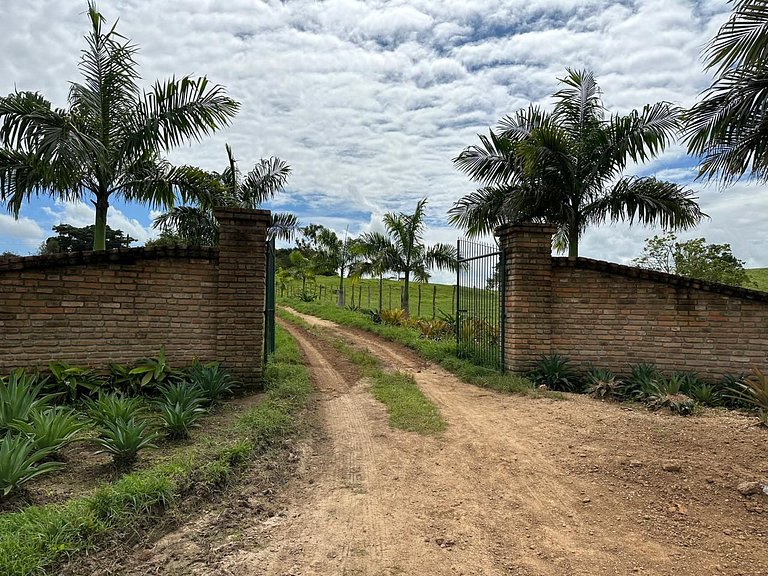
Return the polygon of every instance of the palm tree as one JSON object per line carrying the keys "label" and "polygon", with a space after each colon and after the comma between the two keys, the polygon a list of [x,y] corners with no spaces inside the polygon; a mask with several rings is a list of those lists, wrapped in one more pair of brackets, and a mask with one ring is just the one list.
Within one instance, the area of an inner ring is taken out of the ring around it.
{"label": "palm tree", "polygon": [[360,277],[365,274],[378,276],[379,282],[378,310],[381,311],[383,306],[383,278],[385,273],[393,269],[396,265],[397,255],[394,246],[388,237],[379,232],[371,232],[360,235],[359,242],[360,254],[361,258],[350,270],[350,274]]}
{"label": "palm tree", "polygon": [[641,162],[654,157],[668,145],[679,128],[679,110],[665,102],[645,106],[641,112],[634,111],[625,116],[613,115],[607,118],[596,81],[591,72],[568,70],[567,76],[559,81],[565,86],[553,95],[556,102],[552,112],[548,113],[533,105],[501,120],[497,132],[481,137],[481,145],[468,147],[454,161],[455,165],[483,187],[459,200],[449,212],[450,222],[466,229],[468,236],[490,234],[499,225],[510,222],[535,221],[548,222],[559,226],[554,245],[560,249],[568,248],[569,257],[577,257],[579,238],[588,225],[596,225],[608,220],[659,224],[668,229],[693,227],[703,216],[690,191],[676,184],[649,177],[623,177],[622,173],[629,160]]}
{"label": "palm tree", "polygon": [[[194,245],[218,245],[219,226],[213,212],[216,207],[258,208],[261,204],[283,188],[290,173],[290,167],[279,158],[260,159],[251,171],[243,176],[238,167],[231,148],[227,143],[228,166],[221,173],[204,171],[194,167],[183,167],[178,170],[188,199],[194,201],[195,205],[176,206],[155,219],[153,227],[174,235],[183,243]],[[278,237],[291,240],[298,224],[295,215],[287,213],[272,213],[269,233],[271,237]]]}
{"label": "palm tree", "polygon": [[706,70],[715,70],[718,76],[704,94],[703,99],[696,103],[686,116],[686,133],[690,153],[702,156],[698,176],[710,179],[718,176],[724,185],[731,184],[748,172],[754,178],[763,182],[768,181],[768,79],[768,3],[764,0],[737,0],[730,20],[723,25],[705,52]]}
{"label": "palm tree", "polygon": [[419,201],[413,214],[399,213],[386,213],[383,218],[384,225],[392,247],[392,261],[391,269],[403,274],[404,284],[401,296],[401,308],[409,315],[409,283],[412,274],[417,282],[426,282],[429,278],[428,269],[435,268],[449,270],[456,270],[457,262],[456,248],[446,244],[439,243],[427,248],[423,243],[424,221],[427,198]]}
{"label": "palm tree", "polygon": [[339,238],[333,230],[321,226],[316,237],[316,243],[318,250],[317,258],[321,261],[331,263],[334,268],[339,271],[338,306],[342,308],[345,304],[344,277],[348,270],[360,256],[360,249],[358,240],[350,237],[346,232],[343,240]]}
{"label": "palm tree", "polygon": [[7,202],[9,209],[17,218],[24,202],[34,195],[46,194],[66,200],[91,199],[96,212],[93,249],[105,250],[107,214],[111,197],[120,197],[124,200],[146,202],[154,206],[172,205],[176,191],[185,192],[184,181],[177,170],[158,155],[160,150],[166,151],[186,141],[198,140],[228,123],[238,110],[239,104],[227,97],[223,87],[210,85],[206,78],[184,78],[155,83],[149,92],[143,94],[137,83],[139,76],[134,58],[137,48],[117,33],[114,26],[106,31],[103,17],[90,2],[88,12],[92,27],[79,66],[85,81],[71,84],[67,109],[55,108],[39,93],[15,92],[0,100],[0,199]]}

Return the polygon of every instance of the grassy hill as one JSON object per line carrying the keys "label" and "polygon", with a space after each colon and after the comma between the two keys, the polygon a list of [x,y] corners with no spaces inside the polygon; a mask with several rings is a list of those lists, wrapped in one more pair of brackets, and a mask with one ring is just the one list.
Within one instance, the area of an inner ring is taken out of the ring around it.
{"label": "grassy hill", "polygon": [[747,272],[751,281],[755,283],[755,286],[750,286],[750,288],[756,289],[764,291],[768,291],[768,268],[757,268],[753,269],[747,269]]}

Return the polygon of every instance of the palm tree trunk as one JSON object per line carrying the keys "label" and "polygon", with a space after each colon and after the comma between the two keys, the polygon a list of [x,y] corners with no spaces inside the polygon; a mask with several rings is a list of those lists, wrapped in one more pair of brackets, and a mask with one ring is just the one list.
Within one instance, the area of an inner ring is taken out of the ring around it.
{"label": "palm tree trunk", "polygon": [[383,306],[383,274],[380,274],[379,281],[379,290],[378,305],[378,309],[379,313],[381,313]]}
{"label": "palm tree trunk", "polygon": [[107,195],[104,193],[99,193],[95,202],[94,203],[96,214],[94,230],[94,239],[93,250],[106,250],[106,237],[107,215],[109,204]]}
{"label": "palm tree trunk", "polygon": [[344,277],[344,269],[343,265],[340,269],[340,276],[338,294],[338,307],[343,308],[345,304],[344,289],[344,285],[343,281]]}
{"label": "palm tree trunk", "polygon": [[579,229],[578,225],[570,225],[568,232],[568,259],[574,259],[578,258],[578,251],[579,233]]}
{"label": "palm tree trunk", "polygon": [[404,277],[404,283],[403,290],[401,294],[401,307],[407,318],[409,315],[409,271],[406,271]]}

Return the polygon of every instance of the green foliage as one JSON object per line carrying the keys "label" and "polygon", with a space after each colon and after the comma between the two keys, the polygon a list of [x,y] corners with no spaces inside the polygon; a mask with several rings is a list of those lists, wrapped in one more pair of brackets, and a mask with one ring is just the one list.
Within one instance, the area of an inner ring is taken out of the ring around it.
{"label": "green foliage", "polygon": [[419,319],[416,323],[416,325],[423,337],[429,339],[436,339],[449,338],[453,337],[453,329],[448,323],[440,319],[430,320]]}
{"label": "green foliage", "polygon": [[197,421],[207,412],[203,407],[204,398],[201,389],[194,385],[190,385],[184,382],[175,382],[158,387],[162,399],[156,403],[159,410],[160,424],[170,438],[178,439],[187,438],[192,428],[201,426]]}
{"label": "green foliage", "polygon": [[73,409],[59,406],[32,411],[28,416],[26,421],[17,421],[12,426],[17,430],[29,436],[34,441],[34,445],[37,450],[51,450],[56,452],[66,445],[86,438],[87,425]]}
{"label": "green foliage", "polygon": [[700,383],[688,387],[686,394],[698,403],[705,406],[711,406],[709,407],[719,406],[721,402],[719,393],[714,385],[706,383]]}
{"label": "green foliage", "polygon": [[385,405],[389,416],[390,425],[394,427],[423,434],[435,434],[441,432],[446,428],[447,424],[440,414],[439,409],[423,395],[412,376],[400,373],[389,373],[377,370],[373,378],[371,389],[374,397]]}
{"label": "green foliage", "polygon": [[662,375],[656,366],[650,363],[641,363],[630,366],[630,374],[623,389],[623,395],[626,399],[637,400],[643,400],[655,390],[657,385],[662,379]]}
{"label": "green foliage", "polygon": [[125,420],[121,418],[110,421],[105,421],[99,432],[100,436],[93,441],[103,448],[96,453],[109,453],[113,458],[114,464],[119,468],[129,467],[136,459],[138,452],[143,449],[158,447],[153,443],[161,435],[151,430],[150,423],[146,420],[132,418]]}
{"label": "green foliage", "polygon": [[738,286],[748,286],[750,282],[749,276],[744,268],[744,262],[732,255],[730,244],[705,244],[705,238],[694,239],[684,242],[677,242],[677,236],[668,231],[664,236],[656,236],[646,239],[643,255],[633,261],[636,266],[708,281]]}
{"label": "green foliage", "polygon": [[758,368],[754,367],[750,375],[742,380],[733,382],[732,387],[727,395],[732,398],[744,403],[762,415],[768,412],[768,376]]}
{"label": "green foliage", "polygon": [[535,384],[541,386],[546,386],[549,390],[564,391],[576,391],[579,387],[577,375],[570,362],[567,358],[555,353],[556,354],[542,355],[536,363],[534,368],[528,375],[529,379]]}
{"label": "green foliage", "polygon": [[606,369],[591,367],[587,372],[585,376],[586,386],[586,393],[595,398],[607,400],[621,397],[623,385],[622,381],[612,372]]}
{"label": "green foliage", "polygon": [[15,422],[26,422],[34,411],[41,409],[48,405],[54,397],[54,395],[39,396],[44,382],[39,380],[37,375],[26,374],[23,370],[18,369],[11,372],[7,378],[0,378],[0,433],[10,430]]}
{"label": "green foliage", "polygon": [[159,152],[209,135],[228,123],[238,110],[239,104],[227,97],[223,87],[211,85],[206,78],[183,77],[153,84],[145,90],[138,82],[140,77],[135,57],[137,49],[112,26],[108,26],[92,1],[86,13],[92,27],[80,56],[81,82],[69,83],[68,109],[56,108],[39,93],[17,91],[0,100],[0,199],[7,202],[9,210],[16,216],[29,198],[42,193],[69,200],[92,200],[96,212],[93,249],[105,250],[107,213],[112,197],[161,205],[172,205],[177,192],[188,193],[189,180],[185,171],[171,166]]}
{"label": "green foliage", "polygon": [[131,393],[138,389],[140,379],[139,375],[131,373],[132,368],[115,363],[110,363],[109,368],[110,374],[109,378],[111,389],[126,393]]}
{"label": "green foliage", "polygon": [[[95,224],[84,227],[77,227],[66,224],[61,224],[52,227],[56,235],[48,238],[41,246],[38,253],[42,255],[61,253],[69,253],[79,251],[93,250]],[[129,236],[120,230],[114,230],[106,225],[106,249],[128,248],[136,239]]]}
{"label": "green foliage", "polygon": [[749,280],[748,285],[754,289],[766,292],[768,292],[768,268],[755,268],[746,270]]}
{"label": "green foliage", "polygon": [[59,361],[49,362],[49,370],[53,378],[54,392],[64,392],[67,401],[74,402],[84,395],[89,396],[99,391],[104,384],[104,380],[98,377],[94,371],[90,369],[71,365],[67,363]]}
{"label": "green foliage", "polygon": [[120,420],[125,421],[145,418],[146,412],[146,407],[142,398],[138,397],[128,397],[120,393],[100,393],[96,400],[90,399],[86,399],[85,404],[88,415],[92,422],[101,427],[105,427],[108,423]]}
{"label": "green foliage", "polygon": [[41,462],[53,452],[54,448],[39,449],[35,447],[35,440],[23,434],[13,435],[8,431],[5,436],[0,442],[0,488],[3,498],[25,483],[41,475],[56,471],[64,465],[57,462]]}
{"label": "green foliage", "polygon": [[602,224],[605,220],[647,224],[656,223],[669,228],[691,228],[699,222],[702,215],[693,192],[671,182],[660,181],[652,177],[625,177],[622,173],[630,161],[640,163],[658,155],[674,140],[680,128],[681,109],[664,102],[644,106],[642,111],[633,111],[624,116],[608,114],[602,102],[602,94],[593,73],[587,70],[567,70],[566,77],[559,79],[562,88],[553,95],[556,104],[550,113],[532,105],[500,120],[496,130],[480,136],[480,144],[466,148],[454,161],[455,166],[480,186],[477,191],[460,199],[449,212],[450,222],[464,228],[471,237],[491,234],[500,224],[523,221],[545,221],[559,227],[554,246],[559,249],[568,248],[570,257],[577,257],[579,238],[589,226]]}
{"label": "green foliage", "polygon": [[406,311],[402,309],[385,309],[380,312],[381,321],[386,325],[393,326],[403,326],[407,319]]}
{"label": "green foliage", "polygon": [[203,399],[209,404],[213,404],[226,396],[231,396],[239,384],[231,375],[231,374],[222,368],[218,362],[212,362],[204,364],[195,361],[188,369],[188,375],[197,388],[201,391]]}
{"label": "green foliage", "polygon": [[134,368],[129,371],[129,374],[137,376],[137,391],[141,393],[145,393],[165,383],[174,373],[167,361],[164,347],[162,346],[157,358],[147,358],[140,360]]}

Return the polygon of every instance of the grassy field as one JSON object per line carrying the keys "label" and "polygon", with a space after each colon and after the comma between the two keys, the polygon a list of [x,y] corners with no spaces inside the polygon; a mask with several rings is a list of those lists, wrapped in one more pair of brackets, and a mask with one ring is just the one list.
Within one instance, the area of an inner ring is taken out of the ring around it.
{"label": "grassy field", "polygon": [[764,291],[768,291],[768,268],[757,268],[753,269],[746,269],[750,279],[755,285],[749,287],[751,288]]}

